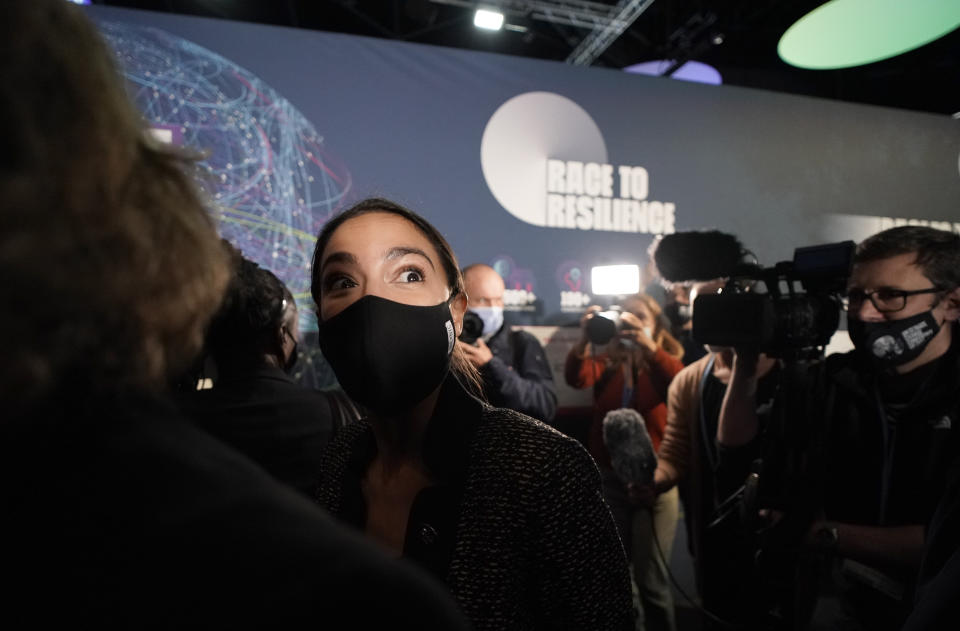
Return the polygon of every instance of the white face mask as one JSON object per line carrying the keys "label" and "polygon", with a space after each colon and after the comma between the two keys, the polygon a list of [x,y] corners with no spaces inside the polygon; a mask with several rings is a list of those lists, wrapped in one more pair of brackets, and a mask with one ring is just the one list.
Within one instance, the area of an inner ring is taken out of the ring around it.
{"label": "white face mask", "polygon": [[477,314],[483,322],[482,340],[486,341],[491,337],[502,327],[504,320],[503,311],[503,307],[474,307],[469,309]]}

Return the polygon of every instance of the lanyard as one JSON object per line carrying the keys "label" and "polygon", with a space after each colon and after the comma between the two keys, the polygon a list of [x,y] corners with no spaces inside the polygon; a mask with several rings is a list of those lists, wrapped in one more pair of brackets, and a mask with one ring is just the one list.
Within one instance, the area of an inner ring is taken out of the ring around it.
{"label": "lanyard", "polygon": [[880,493],[880,507],[879,522],[883,526],[887,520],[888,501],[894,461],[897,424],[895,419],[891,419],[885,412],[879,389],[875,383],[874,391],[883,442],[883,464]]}
{"label": "lanyard", "polygon": [[631,408],[634,396],[637,374],[632,361],[624,363],[620,368],[624,375],[624,384],[621,395],[621,408]]}
{"label": "lanyard", "polygon": [[715,472],[717,468],[715,449],[715,439],[711,437],[707,425],[706,412],[703,397],[708,380],[712,374],[716,355],[712,354],[707,362],[700,380],[699,386],[698,397],[700,401],[699,409],[700,425],[705,453],[709,461],[711,471]]}

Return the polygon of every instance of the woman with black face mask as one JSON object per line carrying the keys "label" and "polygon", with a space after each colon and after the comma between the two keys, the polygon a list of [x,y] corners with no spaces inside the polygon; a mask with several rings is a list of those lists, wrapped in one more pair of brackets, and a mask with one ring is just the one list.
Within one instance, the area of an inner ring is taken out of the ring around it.
{"label": "woman with black face mask", "polygon": [[317,498],[322,505],[397,556],[404,556],[444,581],[476,629],[626,629],[632,627],[633,615],[626,559],[608,508],[602,500],[598,469],[579,443],[530,418],[510,410],[493,408],[473,395],[479,391],[476,372],[456,347],[467,303],[457,259],[441,234],[420,216],[387,200],[370,198],[329,221],[318,237],[313,262],[312,293],[318,308],[321,348],[345,391],[370,412],[367,418],[344,427],[325,452]]}

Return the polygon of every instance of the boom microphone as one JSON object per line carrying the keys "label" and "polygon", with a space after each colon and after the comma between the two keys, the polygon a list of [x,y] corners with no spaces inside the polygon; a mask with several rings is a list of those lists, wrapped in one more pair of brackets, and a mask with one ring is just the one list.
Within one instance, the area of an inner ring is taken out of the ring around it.
{"label": "boom microphone", "polygon": [[670,282],[703,281],[734,275],[735,271],[742,267],[744,248],[736,236],[715,230],[680,232],[664,236],[657,245],[654,254],[655,264],[662,278]]}
{"label": "boom microphone", "polygon": [[622,408],[608,412],[602,422],[603,439],[609,453],[613,470],[624,483],[632,482],[643,486],[652,484],[657,462],[657,457],[642,416],[634,409]]}

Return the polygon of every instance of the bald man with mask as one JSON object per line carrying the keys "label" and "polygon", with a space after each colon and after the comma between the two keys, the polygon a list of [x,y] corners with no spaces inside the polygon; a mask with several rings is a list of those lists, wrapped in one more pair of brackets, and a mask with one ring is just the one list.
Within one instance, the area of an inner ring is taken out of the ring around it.
{"label": "bald man with mask", "polygon": [[473,344],[460,343],[468,357],[481,373],[484,385],[484,393],[492,405],[512,409],[547,423],[552,421],[556,408],[556,395],[551,371],[544,350],[535,337],[524,331],[511,329],[503,320],[505,286],[502,278],[492,267],[482,264],[473,264],[464,269],[464,275],[469,310],[477,314],[484,322],[482,336]]}

